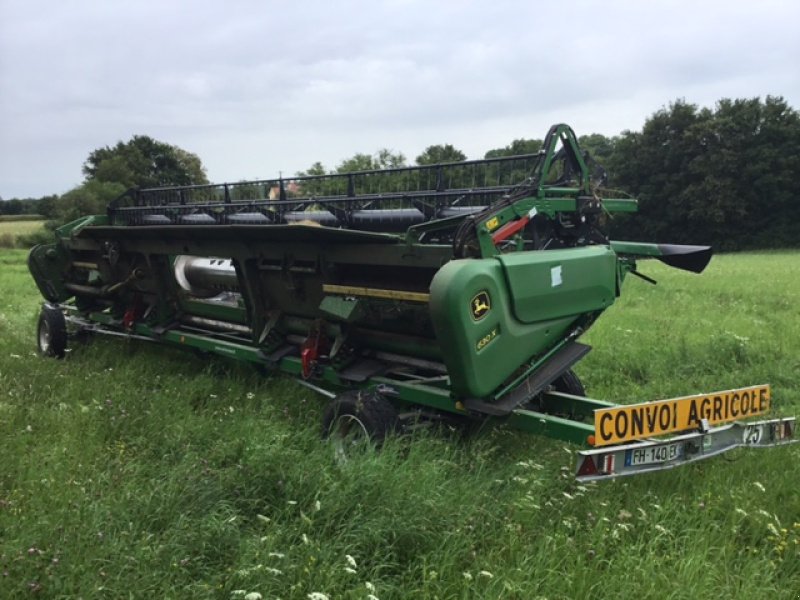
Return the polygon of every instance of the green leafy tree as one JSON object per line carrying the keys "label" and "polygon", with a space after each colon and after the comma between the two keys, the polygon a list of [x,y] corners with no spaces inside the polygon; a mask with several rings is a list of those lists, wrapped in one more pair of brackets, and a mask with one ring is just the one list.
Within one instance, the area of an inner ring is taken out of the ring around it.
{"label": "green leafy tree", "polygon": [[537,153],[542,147],[543,141],[539,139],[529,139],[522,138],[513,140],[510,144],[502,148],[491,149],[485,153],[485,158],[494,158]]}
{"label": "green leafy tree", "polygon": [[615,185],[631,192],[640,199],[640,210],[637,216],[614,219],[613,230],[615,237],[622,238],[691,243],[708,243],[721,250],[793,245],[800,243],[800,182],[796,174],[800,172],[800,115],[781,98],[768,97],[764,99],[720,99],[714,111],[678,101],[652,115],[646,122],[641,132],[624,132],[615,145],[610,166]]}
{"label": "green leafy tree", "polygon": [[617,139],[615,136],[610,138],[598,133],[583,135],[577,139],[582,150],[588,152],[592,160],[601,165],[605,166],[607,162],[612,156]]}
{"label": "green leafy tree", "polygon": [[89,180],[66,193],[53,202],[52,216],[56,225],[70,221],[85,215],[96,214],[103,214],[108,203],[122,194],[127,188],[120,182],[110,182],[95,180]]}
{"label": "green leafy tree", "polygon": [[396,153],[386,148],[381,148],[373,154],[357,153],[351,157],[342,161],[336,168],[336,173],[346,173],[358,171],[372,170],[376,170],[402,167],[406,166],[406,157],[401,153]]}
{"label": "green leafy tree", "polygon": [[121,184],[125,187],[152,187],[172,185],[187,185],[208,183],[204,167],[198,156],[178,147],[155,140],[148,136],[136,135],[126,142],[119,141],[115,146],[99,148],[91,152],[83,166],[83,172],[87,181],[96,181]]}
{"label": "green leafy tree", "polygon": [[23,201],[16,198],[9,199],[11,200],[3,201],[0,205],[0,214],[11,215],[15,215],[22,214],[23,208]]}
{"label": "green leafy tree", "polygon": [[449,144],[430,145],[419,155],[415,158],[415,163],[420,166],[444,163],[448,163],[465,161],[467,157],[462,151]]}

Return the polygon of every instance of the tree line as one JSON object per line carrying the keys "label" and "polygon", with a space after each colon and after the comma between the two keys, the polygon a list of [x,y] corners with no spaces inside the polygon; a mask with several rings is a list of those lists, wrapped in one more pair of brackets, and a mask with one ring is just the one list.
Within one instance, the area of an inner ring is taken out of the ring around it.
{"label": "tree line", "polygon": [[[646,241],[707,244],[723,250],[800,246],[800,114],[782,98],[768,96],[764,99],[721,99],[714,108],[702,108],[679,99],[651,115],[640,131],[625,131],[611,138],[598,133],[578,137],[581,145],[596,162],[604,166],[608,176],[605,186],[622,190],[639,199],[638,214],[609,217],[608,227],[613,238]],[[14,199],[0,203],[0,214],[39,213],[58,224],[85,214],[103,212],[106,204],[129,188],[209,183],[199,156],[145,136],[134,136],[131,140],[91,151],[83,166],[84,182],[66,194],[35,199]],[[320,175],[409,166],[406,156],[384,148],[373,154],[358,153],[330,169],[318,162],[296,175]],[[414,159],[415,166],[467,160],[464,153],[448,143],[429,146]],[[502,147],[487,150],[485,158],[534,153],[541,147],[542,139],[519,138]]]}

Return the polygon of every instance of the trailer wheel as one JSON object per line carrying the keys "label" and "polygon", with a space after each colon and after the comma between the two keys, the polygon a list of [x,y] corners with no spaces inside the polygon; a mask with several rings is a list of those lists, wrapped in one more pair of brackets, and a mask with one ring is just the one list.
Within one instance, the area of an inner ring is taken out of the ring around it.
{"label": "trailer wheel", "polygon": [[44,305],[40,313],[37,329],[37,341],[38,349],[41,355],[60,359],[64,357],[67,344],[67,337],[66,320],[61,310],[55,307],[48,305]]}
{"label": "trailer wheel", "polygon": [[560,392],[576,396],[585,396],[586,394],[583,384],[573,370],[569,369],[560,376],[553,382],[553,386],[557,392]]}
{"label": "trailer wheel", "polygon": [[323,436],[332,442],[337,462],[344,463],[354,456],[370,447],[380,447],[387,436],[399,429],[399,419],[396,410],[387,399],[374,391],[352,390],[338,395],[330,403],[323,416],[322,429]]}

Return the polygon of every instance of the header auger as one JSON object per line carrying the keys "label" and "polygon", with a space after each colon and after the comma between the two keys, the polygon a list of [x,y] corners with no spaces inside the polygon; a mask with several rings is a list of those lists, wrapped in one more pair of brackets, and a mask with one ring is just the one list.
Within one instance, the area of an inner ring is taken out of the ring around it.
{"label": "header auger", "polygon": [[[607,213],[636,211],[635,199],[603,197],[601,168],[592,173],[570,127],[552,126],[538,154],[415,167],[213,185],[130,190],[108,206],[107,214],[83,217],[57,230],[57,243],[32,248],[28,267],[47,302],[42,310],[38,338],[42,353],[63,357],[69,330],[86,330],[194,348],[285,372],[332,399],[322,428],[337,439],[353,436],[377,440],[402,427],[404,418],[456,421],[487,420],[595,448],[581,453],[578,474],[583,479],[603,478],[674,466],[745,444],[764,446],[793,441],[795,419],[776,419],[746,425],[725,423],[769,410],[769,388],[764,386],[727,392],[727,418],[715,418],[715,397],[678,399],[658,412],[589,399],[571,367],[591,349],[577,340],[615,300],[628,273],[638,275],[637,259],[655,258],[679,269],[700,273],[711,258],[711,248],[609,241],[602,228]],[[677,438],[653,441],[663,433],[679,433]]]}

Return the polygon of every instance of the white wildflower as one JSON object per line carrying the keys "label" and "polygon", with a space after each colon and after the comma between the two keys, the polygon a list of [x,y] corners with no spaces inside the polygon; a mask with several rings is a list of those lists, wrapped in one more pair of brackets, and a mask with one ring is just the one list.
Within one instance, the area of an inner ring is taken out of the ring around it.
{"label": "white wildflower", "polygon": [[357,574],[357,573],[356,569],[349,567],[345,567],[344,570],[349,574]]}
{"label": "white wildflower", "polygon": [[258,592],[251,592],[247,594],[244,596],[245,600],[262,600],[262,595]]}
{"label": "white wildflower", "polygon": [[345,557],[347,562],[350,566],[351,567],[356,569],[357,565],[356,561],[352,555],[346,554]]}
{"label": "white wildflower", "polygon": [[318,500],[316,500],[314,504],[314,510],[315,512],[319,512],[321,509],[321,502]]}
{"label": "white wildflower", "polygon": [[247,399],[248,399],[252,400],[255,396],[255,394],[251,392],[248,392],[246,395]]}
{"label": "white wildflower", "polygon": [[272,558],[276,558],[281,559],[285,557],[285,553],[275,552],[271,552],[267,554],[269,555],[268,556]]}
{"label": "white wildflower", "polygon": [[305,533],[303,533],[301,538],[303,543],[306,545],[310,544],[310,541],[308,537]]}
{"label": "white wildflower", "polygon": [[231,592],[231,596],[237,597],[238,596],[243,596],[247,593],[246,590],[242,589],[236,589],[238,590],[234,590]]}
{"label": "white wildflower", "polygon": [[270,523],[271,521],[271,519],[261,514],[258,514],[256,515],[257,519],[258,519],[264,523]]}
{"label": "white wildflower", "polygon": [[323,593],[317,592],[312,592],[307,595],[308,600],[329,600],[329,596]]}
{"label": "white wildflower", "polygon": [[765,486],[761,483],[757,481],[753,482],[753,485],[758,488],[761,492],[765,492],[766,490]]}
{"label": "white wildflower", "polygon": [[279,569],[274,568],[270,567],[268,567],[264,569],[266,570],[265,571],[273,575],[283,575],[283,572]]}
{"label": "white wildflower", "polygon": [[289,505],[297,505],[298,503],[297,501],[293,500],[288,500],[286,503]]}
{"label": "white wildflower", "polygon": [[746,517],[748,514],[746,511],[738,507],[736,509],[735,507],[735,512],[739,513],[741,515]]}
{"label": "white wildflower", "polygon": [[490,572],[485,570],[481,570],[478,574],[479,577],[483,577],[489,579],[491,579],[495,576]]}
{"label": "white wildflower", "polygon": [[368,581],[366,583],[365,581],[365,586],[368,592],[373,593],[376,591],[375,585]]}
{"label": "white wildflower", "polygon": [[473,579],[473,577],[471,573],[469,572],[463,572],[462,574],[465,580],[470,581],[474,580]]}
{"label": "white wildflower", "polygon": [[655,527],[656,530],[665,535],[669,533],[669,530],[663,526],[659,524],[656,524]]}
{"label": "white wildflower", "polygon": [[563,496],[567,499],[569,500],[573,500],[574,498],[574,496],[566,492],[562,492]]}
{"label": "white wildflower", "polygon": [[368,594],[367,596],[367,600],[379,600],[378,597],[372,594]]}

